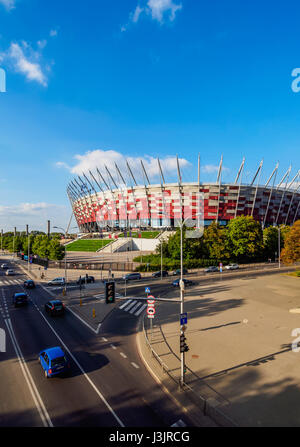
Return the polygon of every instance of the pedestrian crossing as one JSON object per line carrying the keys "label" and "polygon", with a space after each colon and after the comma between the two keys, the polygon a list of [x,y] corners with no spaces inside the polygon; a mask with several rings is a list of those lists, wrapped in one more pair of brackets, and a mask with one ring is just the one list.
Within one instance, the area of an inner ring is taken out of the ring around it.
{"label": "pedestrian crossing", "polygon": [[15,285],[19,285],[24,284],[24,280],[18,279],[3,279],[5,280],[0,280],[0,286]]}
{"label": "pedestrian crossing", "polygon": [[137,301],[134,299],[127,299],[120,307],[119,305],[119,309],[129,313],[133,315],[138,316],[146,309],[147,305],[144,301]]}

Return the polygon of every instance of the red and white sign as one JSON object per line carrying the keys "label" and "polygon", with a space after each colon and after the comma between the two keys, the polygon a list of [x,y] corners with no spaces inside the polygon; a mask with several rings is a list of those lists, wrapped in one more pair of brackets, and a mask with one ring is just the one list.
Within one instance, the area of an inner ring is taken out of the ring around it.
{"label": "red and white sign", "polygon": [[148,318],[154,318],[156,312],[155,307],[155,297],[151,295],[149,295],[147,299],[147,305],[148,303],[147,312]]}

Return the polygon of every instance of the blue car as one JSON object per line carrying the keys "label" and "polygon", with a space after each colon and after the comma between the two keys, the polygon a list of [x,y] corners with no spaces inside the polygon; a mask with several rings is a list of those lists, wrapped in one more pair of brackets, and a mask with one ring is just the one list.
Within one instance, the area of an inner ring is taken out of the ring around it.
{"label": "blue car", "polygon": [[49,378],[59,374],[66,373],[70,372],[70,364],[63,350],[59,347],[49,348],[44,350],[39,353],[39,361],[41,365],[44,370],[45,377]]}

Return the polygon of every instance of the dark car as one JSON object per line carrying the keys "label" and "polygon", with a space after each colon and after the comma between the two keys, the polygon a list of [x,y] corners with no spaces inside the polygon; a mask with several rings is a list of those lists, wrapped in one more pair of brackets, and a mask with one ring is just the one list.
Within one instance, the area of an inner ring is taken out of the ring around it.
{"label": "dark car", "polygon": [[65,311],[65,307],[61,300],[49,300],[45,305],[45,310],[48,314],[52,316],[59,315],[63,315]]}
{"label": "dark car", "polygon": [[141,274],[139,273],[129,273],[131,274],[127,274],[123,276],[123,279],[127,281],[132,280],[142,279],[141,278]]}
{"label": "dark car", "polygon": [[[184,285],[187,286],[193,285],[194,283],[193,281],[185,279],[184,277],[183,279]],[[175,287],[179,287],[180,278],[176,279],[175,281],[173,281],[172,285]]]}
{"label": "dark car", "polygon": [[152,272],[152,277],[158,278],[162,276],[164,277],[168,276],[168,272],[166,271],[158,271],[153,273]]}
{"label": "dark car", "polygon": [[[181,275],[181,269],[178,269],[173,272],[173,276]],[[183,268],[183,274],[187,274],[188,272],[189,271],[185,268]]]}
{"label": "dark car", "polygon": [[15,293],[13,296],[13,305],[16,307],[24,305],[27,305],[28,301],[28,295],[25,293]]}
{"label": "dark car", "polygon": [[39,353],[39,361],[44,371],[45,377],[49,378],[59,374],[66,373],[70,372],[70,364],[63,350],[59,347],[49,348],[44,350]]}
{"label": "dark car", "polygon": [[4,263],[1,265],[2,270],[3,269],[8,269],[8,265]]}
{"label": "dark car", "polygon": [[93,276],[90,276],[86,277],[81,277],[77,280],[77,284],[82,284],[89,283],[93,283],[95,282],[95,278]]}
{"label": "dark car", "polygon": [[207,268],[203,271],[207,273],[210,272],[217,272],[219,271],[218,267],[214,266],[211,266]]}
{"label": "dark car", "polygon": [[33,280],[28,280],[24,281],[24,287],[28,289],[32,289],[35,288],[35,284]]}

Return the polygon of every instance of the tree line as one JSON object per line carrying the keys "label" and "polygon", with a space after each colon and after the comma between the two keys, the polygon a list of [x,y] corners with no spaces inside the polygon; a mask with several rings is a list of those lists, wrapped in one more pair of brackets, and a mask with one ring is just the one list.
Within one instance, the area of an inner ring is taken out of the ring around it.
{"label": "tree line", "polygon": [[35,231],[30,233],[29,237],[24,233],[16,233],[15,238],[13,232],[8,232],[3,234],[2,243],[2,249],[11,252],[24,253],[26,256],[28,253],[28,238],[29,240],[29,247],[30,255],[36,255],[43,259],[58,260],[63,260],[65,252],[64,246],[60,244],[61,233],[51,233],[49,237],[44,233]]}
{"label": "tree line", "polygon": [[[294,223],[293,227],[282,225],[278,227],[270,226],[262,229],[261,224],[250,216],[240,216],[233,219],[225,226],[215,222],[206,227],[201,238],[194,239],[185,237],[187,228],[183,226],[183,257],[185,267],[190,268],[205,267],[209,265],[216,265],[221,262],[225,264],[232,263],[246,263],[270,261],[278,260],[279,253],[279,237],[280,243],[281,260],[285,263],[291,263],[300,261],[300,220]],[[161,249],[163,256],[163,267],[167,269],[180,267],[180,227],[175,234],[158,246],[155,254],[136,258],[135,260],[143,263],[140,270],[161,268]]]}

